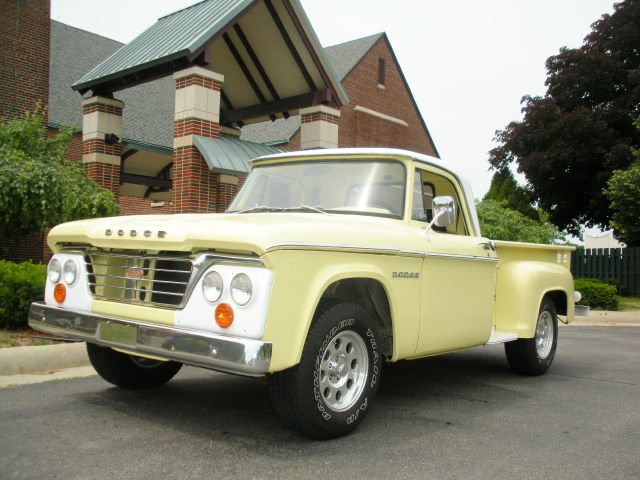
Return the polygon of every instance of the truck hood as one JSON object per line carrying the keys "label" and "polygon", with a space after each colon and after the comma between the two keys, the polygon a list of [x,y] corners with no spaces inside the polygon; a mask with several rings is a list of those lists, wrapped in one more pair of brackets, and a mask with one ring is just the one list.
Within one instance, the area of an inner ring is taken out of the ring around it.
{"label": "truck hood", "polygon": [[78,221],[62,224],[52,229],[48,237],[48,242],[54,253],[65,245],[89,245],[100,248],[160,251],[199,251],[203,250],[260,255],[279,248],[327,248],[344,246],[386,249],[406,249],[410,246],[398,244],[400,238],[409,240],[410,235],[398,235],[398,229],[409,228],[404,221],[370,216],[341,214],[275,212],[267,213],[180,214],[151,216],[124,216]]}

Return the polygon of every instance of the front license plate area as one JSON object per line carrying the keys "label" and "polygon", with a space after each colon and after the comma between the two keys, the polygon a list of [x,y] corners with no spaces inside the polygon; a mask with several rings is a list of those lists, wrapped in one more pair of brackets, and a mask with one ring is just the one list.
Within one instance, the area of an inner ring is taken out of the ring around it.
{"label": "front license plate area", "polygon": [[98,335],[98,339],[107,342],[125,346],[135,347],[137,339],[137,327],[116,323],[103,321],[99,323]]}

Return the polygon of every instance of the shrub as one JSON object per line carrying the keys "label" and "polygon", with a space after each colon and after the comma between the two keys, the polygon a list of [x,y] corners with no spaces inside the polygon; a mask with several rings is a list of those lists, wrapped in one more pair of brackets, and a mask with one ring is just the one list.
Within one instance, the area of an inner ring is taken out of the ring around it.
{"label": "shrub", "polygon": [[525,216],[519,212],[506,207],[502,204],[494,200],[486,199],[476,204],[482,235],[488,238],[497,240],[515,241],[548,244],[554,244],[559,242],[562,236],[558,230],[552,225],[547,222],[540,222]]}
{"label": "shrub", "polygon": [[29,262],[17,263],[0,260],[0,328],[15,328],[27,326],[29,303],[44,299],[44,290],[46,278],[46,266]]}
{"label": "shrub", "polygon": [[606,283],[615,287],[617,295],[622,296],[630,296],[631,294],[629,288],[622,284],[618,279],[614,278],[610,278],[604,281]]}
{"label": "shrub", "polygon": [[[0,121],[0,239],[18,239],[35,232],[43,232],[54,225],[72,220],[115,215],[120,210],[117,201],[111,192],[99,186],[88,177],[81,163],[68,161],[64,158],[68,143],[74,133],[73,129],[61,129],[59,133],[52,136],[48,135],[42,111],[37,108],[34,114],[25,114],[24,119],[14,119],[8,122]],[[3,240],[0,244],[0,252],[6,244]]]}
{"label": "shrub", "polygon": [[598,279],[588,278],[577,278],[574,280],[575,290],[579,291],[582,295],[582,299],[579,303],[583,305],[587,305],[593,308],[601,308],[611,310],[618,310],[619,306],[619,301],[616,292],[616,287]]}

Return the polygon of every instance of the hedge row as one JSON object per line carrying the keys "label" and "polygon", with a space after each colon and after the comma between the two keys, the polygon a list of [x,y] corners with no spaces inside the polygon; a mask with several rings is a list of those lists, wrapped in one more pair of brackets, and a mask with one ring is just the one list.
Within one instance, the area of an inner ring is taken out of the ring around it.
{"label": "hedge row", "polygon": [[16,263],[0,260],[0,328],[8,328],[13,329],[27,326],[29,306],[31,302],[44,299],[44,292],[47,266],[36,264],[30,262]]}
{"label": "hedge row", "polygon": [[588,278],[575,278],[574,283],[575,289],[582,294],[582,298],[579,304],[583,305],[587,305],[593,308],[600,308],[608,310],[618,310],[619,306],[619,300],[617,296],[617,290],[615,286],[598,279]]}

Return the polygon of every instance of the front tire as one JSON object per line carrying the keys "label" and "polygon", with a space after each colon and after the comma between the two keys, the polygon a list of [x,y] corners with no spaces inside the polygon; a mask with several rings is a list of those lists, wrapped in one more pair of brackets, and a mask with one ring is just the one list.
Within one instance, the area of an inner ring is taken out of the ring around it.
{"label": "front tire", "polygon": [[174,377],[183,365],[178,362],[153,360],[141,357],[137,357],[119,352],[107,347],[103,347],[87,342],[87,352],[92,365],[99,375],[106,381],[122,388],[135,390],[156,388],[162,386]]}
{"label": "front tire", "polygon": [[365,310],[353,303],[338,303],[329,306],[317,316],[307,336],[300,363],[295,367],[270,375],[268,382],[271,402],[275,412],[288,427],[310,437],[320,439],[334,438],[347,434],[357,427],[371,407],[380,382],[382,356],[379,350],[381,343],[374,324]]}
{"label": "front tire", "polygon": [[555,304],[546,296],[541,303],[534,339],[520,339],[505,343],[505,351],[508,362],[511,368],[518,373],[535,376],[544,374],[552,364],[557,347],[558,329],[558,322]]}

